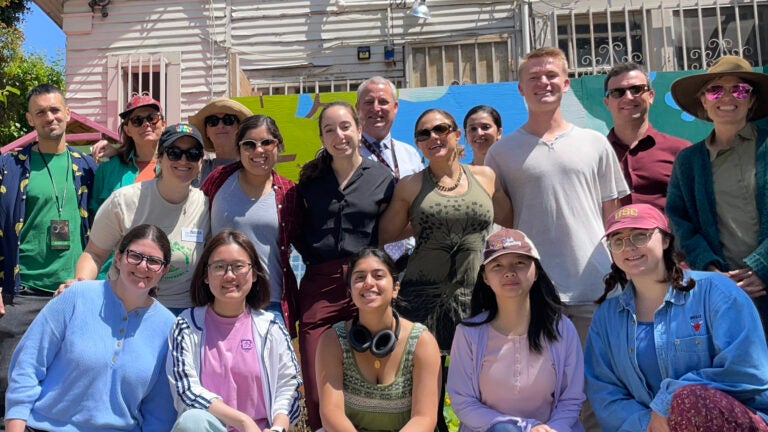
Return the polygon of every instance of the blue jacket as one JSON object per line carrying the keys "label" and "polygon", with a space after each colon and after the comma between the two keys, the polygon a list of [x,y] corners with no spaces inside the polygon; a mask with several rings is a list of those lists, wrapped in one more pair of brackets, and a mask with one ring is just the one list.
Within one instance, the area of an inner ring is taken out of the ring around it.
{"label": "blue jacket", "polygon": [[760,416],[768,421],[768,351],[758,314],[750,298],[727,277],[719,273],[685,271],[685,279],[693,278],[697,284],[691,291],[685,292],[669,287],[663,303],[654,315],[654,333],[657,355],[662,379],[659,392],[654,396],[640,371],[636,358],[636,321],[634,301],[635,288],[631,281],[619,296],[608,299],[597,309],[590,327],[585,352],[585,371],[588,397],[594,409],[601,427],[605,432],[624,431],[646,432],[652,410],[667,417],[672,396],[677,389],[690,384],[702,384],[726,393],[758,412]]}
{"label": "blue jacket", "polygon": [[[694,145],[680,151],[675,160],[669,182],[666,206],[666,212],[681,248],[686,253],[686,262],[695,270],[705,270],[709,264],[713,264],[723,271],[730,270],[725,260],[718,231],[712,171],[709,153],[703,140]],[[760,245],[743,260],[764,282],[768,282],[768,143],[768,129],[758,128],[757,132],[755,161],[756,203],[760,223],[758,240]]]}
{"label": "blue jacket", "polygon": [[[32,148],[37,142],[33,142],[20,150],[11,152],[0,156],[0,243],[2,243],[2,252],[0,252],[0,286],[5,294],[15,295],[17,289],[20,285],[19,268],[19,235],[25,220],[26,200],[26,191],[30,176],[29,157]],[[88,215],[88,203],[89,193],[93,184],[96,164],[90,156],[67,146],[73,162],[73,182],[76,193],[81,219],[81,224],[79,232],[83,248],[87,245],[90,226]]]}

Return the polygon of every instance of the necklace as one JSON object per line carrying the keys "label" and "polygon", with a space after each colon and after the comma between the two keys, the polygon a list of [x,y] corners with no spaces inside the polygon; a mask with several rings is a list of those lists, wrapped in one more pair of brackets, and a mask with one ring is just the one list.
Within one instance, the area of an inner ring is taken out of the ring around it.
{"label": "necklace", "polygon": [[458,188],[460,184],[463,177],[463,168],[460,166],[459,174],[455,182],[451,186],[446,186],[442,185],[434,175],[431,170],[432,169],[427,168],[427,170],[431,179],[435,185],[435,189],[442,192],[449,192],[453,191]]}
{"label": "necklace", "polygon": [[380,361],[377,358],[374,362],[374,365],[375,369],[380,369],[381,365]]}

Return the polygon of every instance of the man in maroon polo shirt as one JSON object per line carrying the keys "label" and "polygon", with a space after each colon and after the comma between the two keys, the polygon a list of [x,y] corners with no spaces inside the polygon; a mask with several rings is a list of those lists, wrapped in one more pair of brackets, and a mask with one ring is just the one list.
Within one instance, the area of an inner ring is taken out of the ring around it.
{"label": "man in maroon polo shirt", "polygon": [[675,157],[680,150],[690,145],[688,141],[662,133],[653,128],[648,119],[649,109],[654,99],[654,91],[651,87],[648,75],[636,63],[621,63],[611,69],[604,81],[604,102],[612,116],[614,125],[607,137],[616,153],[631,193],[621,199],[621,206],[633,203],[648,203],[664,211],[667,192],[667,186]]}

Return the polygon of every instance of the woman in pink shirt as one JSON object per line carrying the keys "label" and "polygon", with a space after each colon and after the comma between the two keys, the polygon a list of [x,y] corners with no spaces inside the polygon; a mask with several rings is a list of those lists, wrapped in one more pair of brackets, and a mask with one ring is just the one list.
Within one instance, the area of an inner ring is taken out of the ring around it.
{"label": "woman in pink shirt", "polygon": [[562,314],[563,305],[551,281],[541,266],[539,254],[531,240],[520,230],[502,229],[487,238],[483,261],[473,294],[471,308],[472,317],[458,325],[452,347],[447,387],[454,411],[461,422],[460,431],[527,432],[584,432],[578,417],[584,397],[583,357],[578,335],[572,322]]}
{"label": "woman in pink shirt", "polygon": [[190,292],[195,307],[184,311],[177,319],[169,337],[169,350],[166,369],[171,385],[176,409],[180,414],[172,431],[241,431],[245,432],[270,431],[284,432],[297,421],[300,413],[298,388],[301,384],[298,365],[287,330],[273,314],[261,309],[269,300],[269,284],[252,243],[245,234],[228,229],[220,232],[208,242],[196,267]]}

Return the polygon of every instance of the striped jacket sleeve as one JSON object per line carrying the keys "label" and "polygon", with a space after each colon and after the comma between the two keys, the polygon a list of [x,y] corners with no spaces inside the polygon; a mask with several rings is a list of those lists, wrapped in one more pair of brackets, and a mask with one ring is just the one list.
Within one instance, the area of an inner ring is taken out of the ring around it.
{"label": "striped jacket sleeve", "polygon": [[179,414],[189,409],[195,408],[207,410],[214,399],[221,399],[221,397],[205,389],[201,384],[199,376],[200,368],[200,347],[199,334],[194,333],[185,317],[179,316],[176,320],[169,336],[169,346],[166,364],[166,370],[174,399],[174,404]]}

